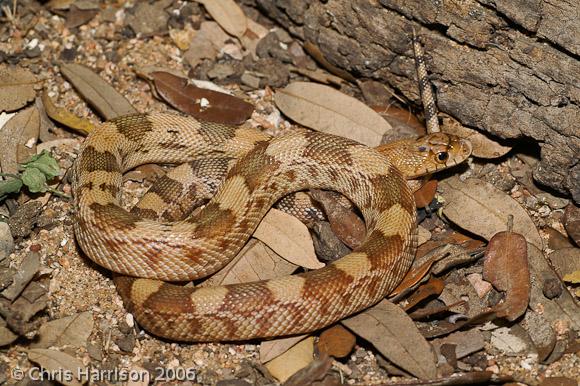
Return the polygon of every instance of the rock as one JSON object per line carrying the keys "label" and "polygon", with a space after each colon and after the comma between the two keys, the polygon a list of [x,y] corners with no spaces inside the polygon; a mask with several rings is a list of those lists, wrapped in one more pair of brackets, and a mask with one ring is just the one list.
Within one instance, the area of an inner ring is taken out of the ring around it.
{"label": "rock", "polygon": [[10,255],[14,249],[14,243],[10,229],[9,225],[4,222],[0,222],[0,262],[2,261]]}
{"label": "rock", "polygon": [[571,203],[566,207],[563,220],[564,226],[570,237],[576,244],[576,245],[580,246],[580,207],[576,206]]}

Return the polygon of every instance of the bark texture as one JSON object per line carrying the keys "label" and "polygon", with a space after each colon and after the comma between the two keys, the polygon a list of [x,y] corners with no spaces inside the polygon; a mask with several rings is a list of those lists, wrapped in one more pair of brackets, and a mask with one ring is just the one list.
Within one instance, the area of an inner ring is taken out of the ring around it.
{"label": "bark texture", "polygon": [[571,197],[580,204],[580,35],[580,3],[576,0],[464,0],[460,1],[384,0],[255,0],[260,8],[294,35],[318,48],[327,61],[359,78],[372,78],[384,82],[414,103],[420,104],[409,34],[413,27],[420,36],[425,48],[439,109],[459,120],[463,124],[506,139],[526,138],[535,140],[541,147],[541,159],[533,173],[537,181]]}

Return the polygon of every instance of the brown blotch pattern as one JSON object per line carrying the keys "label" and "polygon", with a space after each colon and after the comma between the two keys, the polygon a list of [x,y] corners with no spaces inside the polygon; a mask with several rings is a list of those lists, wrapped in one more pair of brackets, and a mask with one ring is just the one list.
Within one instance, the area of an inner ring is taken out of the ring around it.
{"label": "brown blotch pattern", "polygon": [[140,142],[145,135],[154,129],[153,123],[149,119],[147,115],[141,114],[135,114],[115,118],[109,121],[111,123],[115,125],[119,133],[123,134],[128,140],[135,142]]}
{"label": "brown blotch pattern", "polygon": [[182,194],[183,190],[183,185],[179,182],[165,175],[160,177],[151,188],[148,193],[155,193],[160,197],[166,202],[170,202],[174,201],[176,197],[178,197]]}
{"label": "brown blotch pattern", "polygon": [[114,228],[120,230],[127,230],[135,228],[135,223],[140,219],[135,215],[126,211],[113,204],[102,205],[97,203],[93,203],[88,207],[92,210],[97,221],[103,224],[110,224]]}
{"label": "brown blotch pattern", "polygon": [[367,236],[365,243],[361,246],[360,251],[365,252],[369,258],[369,260],[373,269],[377,269],[384,268],[385,262],[384,256],[398,256],[403,250],[404,242],[400,235],[395,235],[386,237],[376,228],[371,234]]}
{"label": "brown blotch pattern", "polygon": [[193,218],[193,219],[197,226],[195,230],[196,237],[205,238],[211,240],[224,235],[230,231],[236,222],[237,218],[231,210],[221,210],[218,203],[209,203],[204,209],[202,213],[201,220]]}
{"label": "brown blotch pattern", "polygon": [[204,141],[213,146],[221,145],[228,140],[234,138],[235,136],[236,127],[223,125],[210,122],[200,122],[200,127],[198,131],[204,140]]}
{"label": "brown blotch pattern", "polygon": [[115,155],[108,151],[102,152],[98,152],[95,148],[91,146],[87,146],[82,153],[80,160],[80,169],[81,173],[93,172],[94,171],[120,172],[120,166],[117,161]]}

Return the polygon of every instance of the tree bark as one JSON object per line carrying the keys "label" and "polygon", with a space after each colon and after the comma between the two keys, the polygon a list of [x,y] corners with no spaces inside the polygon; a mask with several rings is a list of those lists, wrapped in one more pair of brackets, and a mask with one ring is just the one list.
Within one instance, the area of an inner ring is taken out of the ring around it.
{"label": "tree bark", "polygon": [[452,116],[465,125],[504,139],[531,138],[541,146],[541,160],[533,171],[536,181],[570,196],[580,205],[580,22],[580,5],[577,0],[466,0],[462,1],[382,0],[255,0],[264,12],[302,40],[314,44],[329,63],[359,78],[373,78],[386,84],[413,103],[420,105],[412,51],[409,36],[414,27],[425,48],[439,110]]}

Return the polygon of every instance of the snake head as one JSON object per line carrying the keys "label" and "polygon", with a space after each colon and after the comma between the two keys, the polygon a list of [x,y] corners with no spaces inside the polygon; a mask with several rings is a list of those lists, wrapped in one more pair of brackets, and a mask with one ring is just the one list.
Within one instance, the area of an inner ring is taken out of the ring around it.
{"label": "snake head", "polygon": [[421,137],[401,140],[379,146],[377,150],[384,154],[397,168],[403,172],[407,179],[412,179],[431,174],[441,170],[449,168],[465,161],[472,154],[472,146],[469,140],[461,138],[455,135],[443,133],[433,133]]}

